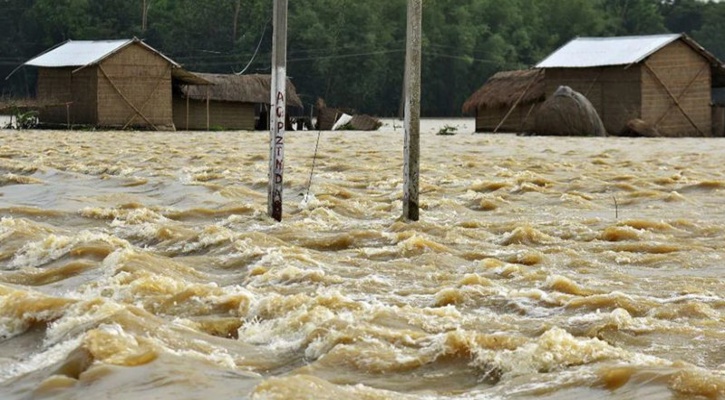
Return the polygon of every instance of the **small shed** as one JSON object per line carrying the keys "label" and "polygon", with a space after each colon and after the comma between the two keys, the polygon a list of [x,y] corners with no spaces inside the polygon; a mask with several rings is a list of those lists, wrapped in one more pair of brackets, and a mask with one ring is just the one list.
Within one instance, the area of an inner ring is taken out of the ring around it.
{"label": "small shed", "polygon": [[[267,129],[271,90],[271,75],[251,74],[247,75],[225,74],[195,73],[212,84],[208,86],[188,85],[179,85],[174,96],[174,122],[179,129],[192,130],[207,130],[211,129],[242,130]],[[302,108],[303,106],[294,86],[288,78],[286,88],[288,106]]]}
{"label": "small shed", "polygon": [[503,71],[495,74],[479,89],[468,98],[463,106],[463,112],[467,114],[474,114],[476,118],[475,128],[476,132],[521,132],[528,131],[532,126],[534,113],[545,99],[543,71],[534,69],[524,70]]}
{"label": "small shed", "polygon": [[209,84],[205,80],[185,70],[178,64],[137,38],[122,40],[84,41],[68,41],[28,61],[23,65],[38,67],[37,100],[42,106],[39,110],[39,120],[43,124],[73,125],[77,124],[104,127],[124,128],[134,127],[161,130],[173,130],[172,101],[172,80],[197,85]]}
{"label": "small shed", "polygon": [[560,86],[568,86],[581,93],[590,100],[601,118],[608,133],[616,135],[626,132],[628,121],[641,120],[653,127],[663,136],[713,136],[713,125],[711,103],[711,92],[714,87],[725,86],[725,69],[720,61],[685,34],[664,34],[660,35],[618,37],[583,37],[574,39],[554,52],[535,67],[545,70],[545,93],[551,94]]}

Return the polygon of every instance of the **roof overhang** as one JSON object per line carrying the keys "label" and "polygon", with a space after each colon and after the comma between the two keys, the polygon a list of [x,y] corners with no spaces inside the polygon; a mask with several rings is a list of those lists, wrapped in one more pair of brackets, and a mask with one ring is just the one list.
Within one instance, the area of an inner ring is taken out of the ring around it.
{"label": "roof overhang", "polygon": [[191,85],[213,85],[213,83],[196,74],[179,67],[172,69],[172,78],[184,84]]}
{"label": "roof overhang", "polygon": [[711,65],[711,77],[712,81],[711,83],[712,87],[725,87],[725,66],[715,55],[711,53],[687,35],[681,35],[681,39],[694,50],[702,55]]}

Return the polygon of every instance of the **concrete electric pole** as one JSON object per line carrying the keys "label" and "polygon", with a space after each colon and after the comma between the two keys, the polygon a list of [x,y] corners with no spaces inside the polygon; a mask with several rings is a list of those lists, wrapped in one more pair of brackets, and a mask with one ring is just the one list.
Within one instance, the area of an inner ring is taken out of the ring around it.
{"label": "concrete electric pole", "polygon": [[270,110],[270,153],[268,199],[268,215],[278,221],[282,220],[283,175],[284,165],[284,138],[286,119],[286,64],[287,30],[287,0],[274,0],[273,14],[273,45],[272,58]]}
{"label": "concrete electric pole", "polygon": [[422,0],[408,0],[405,78],[404,82],[405,88],[405,129],[404,152],[404,183],[403,206],[403,217],[408,220],[416,222],[419,218],[419,169],[420,143],[420,101],[421,95],[422,11]]}

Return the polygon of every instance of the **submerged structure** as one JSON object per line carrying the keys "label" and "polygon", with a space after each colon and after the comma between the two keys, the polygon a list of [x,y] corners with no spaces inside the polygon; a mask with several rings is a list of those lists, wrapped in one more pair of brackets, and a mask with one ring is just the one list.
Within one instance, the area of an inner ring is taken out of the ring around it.
{"label": "submerged structure", "polygon": [[532,115],[541,105],[545,98],[544,73],[540,70],[531,69],[527,70],[500,71],[494,75],[463,104],[463,113],[475,115],[476,121],[475,126],[476,132],[529,132],[533,124],[534,119]]}
{"label": "submerged structure", "polygon": [[[559,86],[567,86],[586,97],[596,109],[609,135],[631,134],[634,127],[646,125],[647,131],[662,136],[723,136],[723,121],[725,117],[725,108],[712,104],[713,91],[725,86],[725,66],[714,56],[685,34],[664,34],[659,35],[616,37],[582,37],[574,39],[555,51],[529,71],[510,72],[495,76],[464,103],[464,113],[476,112],[476,131],[492,131],[493,122],[498,119],[505,122],[497,129],[513,132],[527,132],[532,115],[520,120],[522,115],[535,114],[539,103],[552,96]],[[507,118],[501,117],[504,112],[508,114]]]}
{"label": "submerged structure", "polygon": [[[271,75],[252,74],[248,75],[195,73],[198,76],[211,83],[211,85],[203,86],[193,84],[183,84],[175,86],[175,91],[173,103],[174,121],[177,129],[190,130],[241,130],[268,129],[269,120],[268,116],[270,100],[271,80]],[[302,108],[303,104],[298,95],[295,87],[288,78],[286,88],[288,107]]]}
{"label": "submerged structure", "polygon": [[574,39],[550,55],[535,67],[545,70],[545,91],[550,94],[561,85],[566,85],[588,98],[597,110],[607,131],[613,135],[627,131],[627,123],[635,118],[647,122],[663,136],[720,136],[721,132],[713,132],[711,98],[712,88],[725,86],[725,69],[720,61],[689,37],[681,33],[660,35],[594,38],[586,37]]}
{"label": "submerged structure", "polygon": [[68,41],[28,61],[24,65],[38,67],[37,100],[39,111],[39,119],[42,124],[55,124],[64,126],[83,125],[117,128],[140,128],[162,130],[174,130],[172,103],[172,85],[179,82],[188,85],[209,85],[206,80],[183,69],[180,65],[137,38],[124,40],[88,41]]}

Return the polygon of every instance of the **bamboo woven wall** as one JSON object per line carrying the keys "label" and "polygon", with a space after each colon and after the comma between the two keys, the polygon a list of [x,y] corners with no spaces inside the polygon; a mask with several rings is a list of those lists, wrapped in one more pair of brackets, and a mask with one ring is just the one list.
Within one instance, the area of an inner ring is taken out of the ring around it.
{"label": "bamboo woven wall", "polygon": [[[171,88],[171,64],[160,56],[137,44],[132,44],[101,62],[98,68],[98,125],[121,127],[125,125],[148,127],[150,123],[160,129],[173,129],[172,101]],[[146,119],[140,117],[129,103],[134,105]]]}
{"label": "bamboo woven wall", "polygon": [[96,124],[97,118],[97,104],[96,100],[97,88],[97,80],[95,68],[90,67],[72,74],[73,68],[39,68],[37,99],[41,105],[39,116],[41,122],[47,124]]}
{"label": "bamboo woven wall", "polygon": [[[242,130],[254,130],[255,126],[255,104],[249,103],[210,101],[209,106],[209,129]],[[188,103],[189,107],[188,112],[188,129],[187,128],[187,102],[185,98],[174,97],[173,102],[173,109],[174,123],[178,131],[179,130],[207,130],[207,112],[206,101],[194,100],[190,99]]]}
{"label": "bamboo woven wall", "polygon": [[86,68],[73,74],[72,81],[73,92],[72,103],[70,107],[70,112],[73,124],[81,124],[94,125],[98,119],[97,86],[98,80],[96,68]]}
{"label": "bamboo woven wall", "polygon": [[39,120],[43,123],[67,123],[67,111],[65,106],[61,107],[59,105],[72,101],[72,89],[71,68],[40,68],[38,71],[37,92],[37,96],[39,103],[52,105],[54,104],[58,106],[40,107]]}
{"label": "bamboo woven wall", "polygon": [[676,97],[680,97],[678,101],[683,110],[692,120],[699,130],[695,128],[685,115],[674,102],[665,89],[647,68],[643,67],[641,72],[643,105],[642,119],[655,125],[662,136],[708,136],[712,135],[711,86],[711,70],[708,62],[698,53],[681,41],[676,41],[652,55],[645,63],[670,91]]}
{"label": "bamboo woven wall", "polygon": [[547,97],[552,95],[559,86],[565,85],[582,94],[590,101],[597,111],[606,129],[609,134],[618,134],[624,130],[628,121],[635,118],[640,118],[641,112],[641,105],[640,76],[639,66],[635,65],[629,68],[619,67],[575,68],[557,68],[547,69],[545,75]]}

